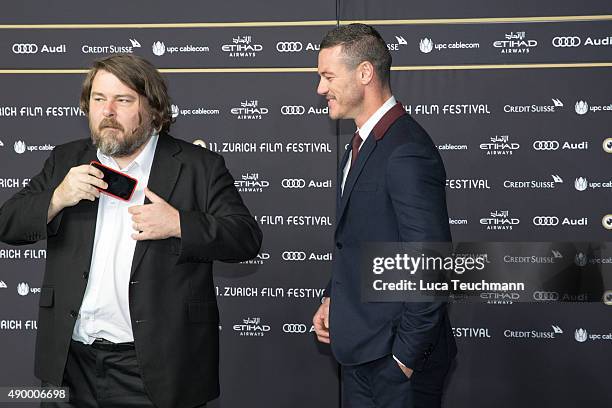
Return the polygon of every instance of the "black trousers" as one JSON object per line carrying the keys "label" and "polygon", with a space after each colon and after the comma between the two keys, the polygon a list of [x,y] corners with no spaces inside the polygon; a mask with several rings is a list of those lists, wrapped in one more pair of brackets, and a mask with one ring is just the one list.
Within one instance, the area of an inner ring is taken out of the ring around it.
{"label": "black trousers", "polygon": [[413,372],[411,379],[407,378],[391,355],[363,364],[352,366],[341,366],[342,396],[342,408],[440,408],[444,381],[450,365],[446,364],[437,366],[433,366],[421,372]]}
{"label": "black trousers", "polygon": [[62,386],[69,387],[70,401],[58,403],[41,403],[42,408],[66,408],[70,407],[85,408],[143,408],[155,407],[148,396],[141,378],[135,350],[125,345],[114,346],[110,345],[92,346],[75,341],[71,341]]}

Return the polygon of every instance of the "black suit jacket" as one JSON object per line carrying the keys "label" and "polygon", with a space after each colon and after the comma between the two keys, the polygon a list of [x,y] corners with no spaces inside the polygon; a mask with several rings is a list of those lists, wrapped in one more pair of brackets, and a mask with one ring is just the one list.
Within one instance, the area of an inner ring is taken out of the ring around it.
{"label": "black suit jacket", "polygon": [[344,365],[360,364],[393,354],[407,366],[417,371],[427,370],[430,365],[447,365],[457,352],[445,304],[441,302],[421,303],[414,302],[378,303],[364,303],[361,299],[361,281],[359,263],[362,242],[425,242],[430,241],[447,242],[451,240],[445,197],[445,170],[437,149],[423,128],[408,115],[399,103],[383,116],[365,141],[347,177],[343,195],[339,192],[343,171],[351,150],[346,152],[340,166],[338,188],[334,259],[332,276],[325,293],[331,297],[330,310],[330,324],[331,346],[337,360]]}
{"label": "black suit jacket", "polygon": [[[163,134],[159,137],[148,184],[150,189],[179,210],[182,238],[138,242],[134,252],[129,291],[130,313],[138,361],[146,389],[157,407],[190,407],[202,404],[219,395],[218,372],[218,332],[219,318],[212,273],[212,260],[240,261],[252,258],[259,252],[262,233],[242,201],[222,157],[207,150]],[[46,220],[51,196],[71,167],[86,164],[96,159],[96,149],[89,140],[80,140],[56,147],[45,164],[43,170],[30,181],[29,185],[6,202],[0,210],[0,240],[15,245],[28,244],[47,239],[47,263],[41,290],[35,364],[35,373],[40,379],[56,385],[61,384],[72,332],[83,298],[88,278],[93,246],[98,203],[85,200],[61,211],[48,226]]]}

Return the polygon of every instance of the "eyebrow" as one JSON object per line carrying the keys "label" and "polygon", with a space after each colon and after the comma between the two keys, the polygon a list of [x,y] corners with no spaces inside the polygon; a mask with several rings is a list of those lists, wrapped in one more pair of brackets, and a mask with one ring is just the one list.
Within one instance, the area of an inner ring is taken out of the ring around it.
{"label": "eyebrow", "polygon": [[[129,98],[136,99],[136,97],[132,95],[128,94],[120,94],[116,95],[113,95],[114,98]],[[91,91],[91,96],[106,96],[104,93],[95,91]]]}

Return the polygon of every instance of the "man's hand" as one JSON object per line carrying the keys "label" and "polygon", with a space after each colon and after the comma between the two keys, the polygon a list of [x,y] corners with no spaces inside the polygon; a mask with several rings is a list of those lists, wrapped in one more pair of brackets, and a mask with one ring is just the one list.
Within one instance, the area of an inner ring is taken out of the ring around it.
{"label": "man's hand", "polygon": [[402,364],[401,365],[398,361],[398,365],[403,372],[406,376],[406,377],[410,379],[413,373],[413,369],[409,368]]}
{"label": "man's hand", "polygon": [[171,237],[181,238],[180,217],[178,211],[160,197],[147,188],[145,188],[145,195],[151,202],[151,204],[133,206],[128,208],[128,212],[132,215],[133,227],[136,233],[132,234],[132,238],[138,241],[143,240],[156,240],[165,239]]}
{"label": "man's hand", "polygon": [[329,326],[329,317],[330,297],[325,297],[323,302],[318,309],[313,318],[313,322],[317,338],[320,342],[328,344],[330,343]]}
{"label": "man's hand", "polygon": [[109,186],[102,179],[104,176],[103,172],[90,165],[81,165],[70,169],[64,179],[54,191],[49,205],[47,222],[50,222],[63,208],[74,206],[82,200],[88,200],[93,201],[98,198],[100,193],[97,188],[105,189]]}

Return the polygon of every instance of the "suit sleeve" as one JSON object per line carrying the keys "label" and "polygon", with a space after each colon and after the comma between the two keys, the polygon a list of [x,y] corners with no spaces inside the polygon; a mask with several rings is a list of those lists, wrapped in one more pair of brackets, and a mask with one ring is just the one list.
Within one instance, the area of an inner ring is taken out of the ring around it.
{"label": "suit sleeve", "polygon": [[45,163],[42,171],[30,180],[29,184],[4,203],[0,210],[0,241],[15,245],[22,245],[35,243],[57,233],[62,217],[61,212],[47,226],[47,216],[50,203],[56,185],[53,181],[53,175],[55,168],[55,152],[53,151]]}
{"label": "suit sleeve", "polygon": [[[399,147],[390,158],[386,174],[388,189],[399,225],[400,239],[404,242],[446,242],[451,240],[445,197],[445,171],[439,156],[427,146],[416,144],[407,144]],[[397,329],[392,350],[393,355],[406,366],[418,371],[422,368],[438,339],[446,312],[446,302],[405,302],[402,317]]]}
{"label": "suit sleeve", "polygon": [[204,211],[185,211],[179,210],[181,229],[181,251],[178,263],[211,261],[218,260],[229,262],[238,262],[254,258],[260,250],[262,239],[262,232],[254,219],[244,204],[234,184],[234,180],[227,169],[222,156],[215,156],[216,160],[210,167],[210,174],[208,178],[206,207]]}

